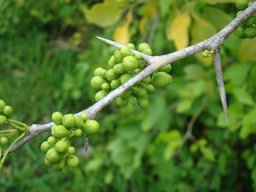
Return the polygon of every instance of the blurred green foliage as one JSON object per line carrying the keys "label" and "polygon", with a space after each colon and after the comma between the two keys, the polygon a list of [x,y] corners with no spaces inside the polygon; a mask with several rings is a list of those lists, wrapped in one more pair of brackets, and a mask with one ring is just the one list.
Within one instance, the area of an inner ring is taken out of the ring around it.
{"label": "blurred green foliage", "polygon": [[[40,142],[47,137],[47,133],[31,141],[10,157],[0,175],[1,191],[156,191],[256,191],[256,147],[254,143],[256,130],[256,106],[255,102],[256,88],[256,60],[255,56],[256,39],[240,40],[234,33],[224,44],[221,50],[229,107],[229,124],[227,125],[222,111],[211,58],[204,59],[199,55],[186,58],[173,64],[173,83],[164,90],[160,90],[150,98],[150,107],[144,111],[139,109],[130,116],[122,116],[118,110],[109,106],[97,115],[97,119],[102,125],[100,133],[89,140],[91,155],[84,157],[83,141],[77,141],[82,163],[79,168],[70,173],[56,172],[48,169],[43,162],[43,155],[39,149]],[[70,112],[74,113],[92,105],[94,92],[88,85],[94,69],[100,66],[105,66],[114,49],[96,39],[96,35],[116,40],[122,43],[130,41],[136,44],[146,40],[157,55],[172,52],[181,47],[205,39],[226,25],[236,14],[234,0],[206,0],[194,1],[162,0],[158,1],[124,0],[87,1],[77,0],[47,0],[43,1],[21,0],[0,1],[0,96],[14,107],[16,118],[29,124],[49,122],[52,111],[60,110],[64,113]],[[188,28],[182,29],[176,26],[173,21],[185,17]],[[192,129],[193,136],[184,141],[187,129]],[[179,42],[185,38],[188,42]]]}

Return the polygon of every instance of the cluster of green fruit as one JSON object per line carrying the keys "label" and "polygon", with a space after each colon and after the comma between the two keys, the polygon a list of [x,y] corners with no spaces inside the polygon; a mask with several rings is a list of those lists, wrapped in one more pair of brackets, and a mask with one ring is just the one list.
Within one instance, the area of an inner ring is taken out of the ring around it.
{"label": "cluster of green fruit", "polygon": [[[6,104],[3,100],[0,99],[0,127],[6,125],[7,125],[8,121],[8,119],[10,119],[12,115],[12,113],[13,111],[11,106],[7,105]],[[0,135],[0,146],[1,146],[7,143],[8,141],[8,137],[3,134],[4,135]]]}
{"label": "cluster of green fruit", "polygon": [[[114,53],[110,58],[108,62],[108,67],[109,68],[105,69],[101,67],[95,69],[94,76],[91,80],[91,86],[98,91],[95,95],[95,100],[98,101],[104,97],[110,92],[126,82],[142,70],[148,63],[142,58],[141,54],[137,53],[133,54],[132,50],[136,50],[135,44],[130,43],[120,49],[116,49]],[[148,100],[148,94],[152,94],[155,90],[155,87],[163,87],[167,85],[171,82],[171,75],[167,74],[171,71],[171,65],[169,64],[160,69],[160,70],[147,77],[117,98],[113,103],[113,104],[121,107],[121,112],[124,114],[130,114],[134,109],[137,104],[142,108],[147,107],[149,103]],[[141,43],[138,47],[138,51],[148,55],[152,55],[152,51],[147,43]]]}
{"label": "cluster of green fruit", "polygon": [[204,50],[201,55],[203,55],[201,56],[205,58],[210,57],[214,54],[214,50]]}
{"label": "cluster of green fruit", "polygon": [[[242,26],[237,29],[237,35],[241,38],[251,38],[249,39],[256,37],[256,14],[255,14],[249,18]],[[236,6],[239,11],[237,14],[237,17],[240,13],[241,15],[242,10],[243,10],[253,3],[255,1],[245,0],[237,0],[236,2]]]}
{"label": "cluster of green fruit", "polygon": [[51,136],[45,141],[41,145],[41,150],[46,153],[45,156],[45,164],[51,167],[55,170],[68,170],[75,167],[79,164],[79,158],[75,154],[76,150],[71,144],[71,140],[76,137],[80,137],[84,135],[84,134],[88,135],[92,135],[99,131],[100,124],[95,120],[88,120],[87,114],[83,114],[80,116],[74,116],[73,114],[69,114],[63,115],[59,112],[54,112],[52,115],[52,119],[54,124],[51,128]]}

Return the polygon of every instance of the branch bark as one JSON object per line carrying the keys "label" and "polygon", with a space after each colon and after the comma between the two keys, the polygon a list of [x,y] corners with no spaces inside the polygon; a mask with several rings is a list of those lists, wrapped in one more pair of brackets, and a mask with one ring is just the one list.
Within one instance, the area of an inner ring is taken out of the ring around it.
{"label": "branch bark", "polygon": [[[111,92],[105,97],[99,101],[88,108],[76,114],[77,115],[87,113],[90,119],[94,118],[98,112],[127,90],[148,76],[162,67],[166,65],[174,62],[178,60],[202,51],[205,50],[214,50],[221,46],[227,38],[233,32],[245,21],[254,14],[256,13],[256,2],[255,2],[246,9],[238,16],[219,32],[208,39],[191,46],[169,54],[158,56],[152,56],[146,55],[137,51],[133,50],[134,53],[140,53],[144,59],[148,62],[148,66],[143,70],[136,75],[131,79],[116,89]],[[52,122],[42,125],[38,124],[34,124],[30,126],[29,133],[25,137],[15,144],[11,150],[12,153],[24,144],[38,135],[49,130],[53,124]],[[101,40],[109,44],[118,48],[122,48],[124,46],[115,42],[104,38],[98,37]]]}

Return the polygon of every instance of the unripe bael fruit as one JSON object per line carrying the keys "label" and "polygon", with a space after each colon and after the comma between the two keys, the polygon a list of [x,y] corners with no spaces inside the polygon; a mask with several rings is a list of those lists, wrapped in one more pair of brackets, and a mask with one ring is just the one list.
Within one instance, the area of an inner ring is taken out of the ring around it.
{"label": "unripe bael fruit", "polygon": [[135,57],[138,61],[139,60],[143,58],[142,57],[141,54],[137,53],[136,52]]}
{"label": "unripe bael fruit", "polygon": [[51,132],[52,136],[53,136],[59,139],[66,137],[69,133],[69,132],[66,128],[65,126],[61,125],[53,125],[51,128]]}
{"label": "unripe bael fruit", "polygon": [[51,148],[46,152],[46,156],[45,156],[47,160],[48,160],[52,163],[56,163],[58,160],[59,162],[60,156],[58,152],[57,152],[55,148]]}
{"label": "unripe bael fruit", "polygon": [[123,74],[124,72],[124,68],[122,64],[120,63],[121,64],[116,64],[113,68],[114,73],[117,74]]}
{"label": "unripe bael fruit", "polygon": [[54,112],[52,115],[52,120],[56,125],[60,125],[62,122],[62,117],[63,117],[62,113],[58,112]]}
{"label": "unripe bael fruit", "polygon": [[108,62],[108,64],[111,68],[112,67],[116,64],[114,63],[117,63],[115,60],[114,56],[111,56]]}
{"label": "unripe bael fruit", "polygon": [[94,134],[99,131],[100,125],[96,120],[90,120],[86,122],[85,126],[85,130],[88,135],[90,135]]}
{"label": "unripe bael fruit", "polygon": [[106,74],[106,78],[110,81],[114,79],[116,79],[117,75],[115,73],[113,69],[108,69],[110,70],[107,70]]}
{"label": "unripe bael fruit", "polygon": [[104,83],[101,85],[101,89],[105,91],[109,91],[110,87],[108,83]]}
{"label": "unripe bael fruit", "polygon": [[99,67],[94,70],[94,75],[97,76],[105,77],[106,70],[101,67]]}
{"label": "unripe bael fruit", "polygon": [[83,130],[81,129],[77,129],[74,131],[74,135],[77,137],[79,137],[83,135]]}
{"label": "unripe bael fruit", "polygon": [[127,81],[133,77],[133,75],[131,74],[125,74],[121,76],[120,80],[123,85],[126,81]]}
{"label": "unripe bael fruit", "polygon": [[126,47],[122,47],[124,48],[120,49],[120,54],[121,52],[122,57],[131,56],[133,55],[133,53],[130,48]]}
{"label": "unripe bael fruit", "polygon": [[91,80],[91,86],[96,89],[100,89],[102,84],[106,82],[101,76],[94,76]]}
{"label": "unripe bael fruit", "polygon": [[147,97],[147,95],[148,95],[146,90],[142,88],[138,87],[134,87],[132,88],[135,94],[140,97],[143,98]]}
{"label": "unripe bael fruit", "polygon": [[55,137],[54,136],[50,136],[47,140],[48,142],[51,146],[54,145],[55,145],[56,141],[57,141]]}
{"label": "unripe bael fruit", "polygon": [[256,27],[249,27],[245,29],[244,33],[246,37],[251,39],[255,37],[256,35]]}
{"label": "unripe bael fruit", "polygon": [[120,63],[122,61],[123,57],[121,54],[121,53],[118,49],[116,50],[115,50],[114,54],[114,58],[116,63]]}
{"label": "unripe bael fruit", "polygon": [[112,89],[115,89],[120,86],[120,82],[117,80],[115,79],[111,81],[110,85]]}
{"label": "unripe bael fruit", "polygon": [[103,90],[100,91],[95,94],[95,100],[98,101],[100,100],[107,95],[107,92]]}
{"label": "unripe bael fruit", "polygon": [[146,43],[141,43],[140,45],[139,43],[138,49],[140,52],[144,52],[145,49],[150,49],[150,46]]}
{"label": "unripe bael fruit", "polygon": [[3,115],[0,115],[0,126],[5,124],[7,122],[7,118]]}
{"label": "unripe bael fruit", "polygon": [[153,85],[149,84],[146,86],[146,88],[148,93],[151,94],[155,92],[155,89]]}
{"label": "unripe bael fruit", "polygon": [[6,104],[3,100],[0,99],[0,112],[2,112]]}
{"label": "unripe bael fruit", "polygon": [[168,73],[170,72],[172,68],[171,64],[167,64],[169,65],[165,65],[164,67],[160,68],[160,72],[161,71]]}
{"label": "unripe bael fruit", "polygon": [[158,72],[154,74],[152,80],[154,86],[159,87],[163,87],[167,85],[171,82],[171,76],[168,74],[164,72]]}
{"label": "unripe bael fruit", "polygon": [[64,153],[68,150],[69,146],[69,143],[63,139],[63,140],[58,141],[55,145],[55,148],[58,153]]}
{"label": "unripe bael fruit", "polygon": [[42,152],[44,152],[48,151],[51,147],[51,145],[47,142],[49,141],[45,141],[41,144],[40,148]]}
{"label": "unripe bael fruit", "polygon": [[76,116],[75,115],[76,127],[77,128],[82,128],[84,123],[82,119],[80,117]]}
{"label": "unripe bael fruit", "polygon": [[131,71],[135,70],[138,66],[138,60],[133,56],[128,56],[124,57],[122,61],[123,65],[125,71]]}
{"label": "unripe bael fruit", "polygon": [[138,104],[141,108],[145,108],[148,107],[149,103],[147,99],[139,99],[141,98],[137,99]]}
{"label": "unripe bael fruit", "polygon": [[68,154],[75,154],[76,150],[73,146],[70,146],[68,149]]}
{"label": "unripe bael fruit", "polygon": [[13,110],[11,106],[6,105],[3,110],[4,115],[8,117],[10,117],[12,114]]}
{"label": "unripe bael fruit", "polygon": [[67,167],[72,168],[76,167],[79,163],[79,158],[77,156],[73,155],[69,155],[67,158],[67,163],[66,161]]}
{"label": "unripe bael fruit", "polygon": [[7,143],[8,142],[8,138],[4,136],[5,137],[1,137],[0,140],[0,145],[3,145]]}
{"label": "unripe bael fruit", "polygon": [[80,116],[84,123],[88,120],[88,115],[85,113],[84,113],[81,115]]}
{"label": "unripe bael fruit", "polygon": [[74,115],[70,114],[67,114],[63,116],[62,121],[62,125],[66,127],[67,129],[74,128],[76,124],[75,118]]}
{"label": "unripe bael fruit", "polygon": [[134,44],[133,43],[129,43],[125,46],[131,49],[136,49]]}
{"label": "unripe bael fruit", "polygon": [[245,9],[248,5],[248,3],[251,1],[247,0],[236,0],[236,5],[237,9],[241,10]]}

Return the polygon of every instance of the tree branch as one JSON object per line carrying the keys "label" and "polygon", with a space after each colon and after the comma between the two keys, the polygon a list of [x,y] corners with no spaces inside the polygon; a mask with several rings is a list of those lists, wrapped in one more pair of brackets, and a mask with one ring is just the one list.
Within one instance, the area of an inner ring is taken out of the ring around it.
{"label": "tree branch", "polygon": [[[108,94],[108,95],[99,101],[88,108],[76,114],[77,115],[87,113],[90,119],[94,118],[98,112],[127,90],[145,78],[165,65],[172,63],[178,60],[202,51],[205,50],[214,50],[221,46],[227,37],[234,31],[246,20],[256,12],[256,1],[233,20],[224,28],[219,32],[213,36],[208,39],[178,51],[169,54],[158,56],[150,56],[134,50],[132,52],[141,54],[143,58],[147,61],[149,65],[143,70],[137,74],[132,78],[122,85]],[[48,123],[42,125],[34,124],[30,127],[29,132],[25,137],[15,144],[11,150],[11,152],[15,151],[25,143],[33,138],[38,135],[49,130],[53,124],[52,123]],[[103,41],[118,48],[122,48],[124,46],[115,42],[101,37],[96,37]]]}

